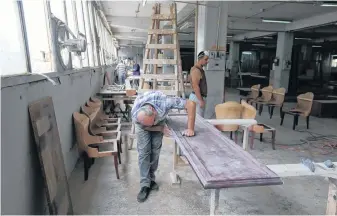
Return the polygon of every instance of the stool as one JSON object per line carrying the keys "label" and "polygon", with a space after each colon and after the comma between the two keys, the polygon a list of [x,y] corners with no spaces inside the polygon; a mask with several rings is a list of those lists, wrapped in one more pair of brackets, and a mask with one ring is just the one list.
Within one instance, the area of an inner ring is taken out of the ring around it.
{"label": "stool", "polygon": [[261,123],[256,125],[263,126],[264,128],[263,132],[257,132],[250,130],[249,134],[250,136],[250,148],[253,149],[254,145],[254,138],[256,133],[260,134],[260,140],[262,143],[263,135],[263,134],[268,132],[271,133],[272,145],[272,149],[275,150],[275,140],[276,132],[275,128],[273,128],[267,125]]}

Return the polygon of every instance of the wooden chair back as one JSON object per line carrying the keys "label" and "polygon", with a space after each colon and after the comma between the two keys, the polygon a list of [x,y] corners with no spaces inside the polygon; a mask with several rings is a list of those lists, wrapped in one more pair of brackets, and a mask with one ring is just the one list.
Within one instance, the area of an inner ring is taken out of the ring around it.
{"label": "wooden chair back", "polygon": [[245,100],[241,100],[241,104],[242,108],[241,117],[243,119],[255,119],[256,117],[257,111],[252,105],[248,104]]}
{"label": "wooden chair back", "polygon": [[99,98],[91,97],[90,96],[90,101],[96,103],[100,104],[101,106],[102,102]]}
{"label": "wooden chair back", "polygon": [[[240,119],[241,117],[242,107],[238,102],[230,101],[228,102],[224,102],[226,103],[216,105],[215,110],[216,115],[216,119]],[[237,125],[217,125],[215,126],[218,130],[223,131],[235,131],[240,127]]]}
{"label": "wooden chair back", "polygon": [[304,117],[306,117],[310,115],[311,110],[313,102],[314,96],[315,95],[311,92],[308,92],[304,94],[300,94],[297,98],[297,102],[295,110],[301,112]]}
{"label": "wooden chair back", "polygon": [[260,101],[267,102],[271,100],[272,95],[273,91],[273,87],[272,86],[269,86],[265,87],[261,89],[262,95],[259,99]]}
{"label": "wooden chair back", "polygon": [[89,118],[85,115],[78,112],[74,112],[73,115],[74,122],[75,124],[76,138],[79,151],[86,151],[89,157],[98,157],[99,154],[97,149],[95,148],[90,147],[89,144],[94,143],[99,143],[103,141],[103,137],[101,136],[93,136],[89,134],[89,126],[90,122]]}
{"label": "wooden chair back", "polygon": [[277,88],[279,89],[274,89],[272,94],[272,98],[270,102],[273,104],[278,105],[282,105],[283,103],[284,102],[286,89],[284,88]]}
{"label": "wooden chair back", "polygon": [[104,123],[106,123],[106,121],[104,121],[102,122],[99,116],[100,108],[98,107],[94,108],[83,105],[81,106],[81,110],[89,119],[89,130],[90,134],[95,135],[101,132],[105,132],[106,130],[106,128],[100,126]]}
{"label": "wooden chair back", "polygon": [[260,85],[260,84],[256,85],[253,85],[251,88],[251,92],[250,97],[254,99],[258,98],[259,97]]}

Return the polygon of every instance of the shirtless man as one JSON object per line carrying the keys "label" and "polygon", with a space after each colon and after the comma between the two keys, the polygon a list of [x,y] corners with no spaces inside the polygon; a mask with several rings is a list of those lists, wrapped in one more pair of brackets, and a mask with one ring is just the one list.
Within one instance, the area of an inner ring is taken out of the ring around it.
{"label": "shirtless man", "polygon": [[202,117],[204,117],[205,106],[206,102],[207,94],[207,85],[205,72],[202,68],[207,65],[209,57],[207,52],[203,51],[201,51],[198,55],[198,60],[196,64],[191,68],[190,73],[190,82],[191,80],[193,90],[189,97],[189,100],[196,102],[197,104],[196,112]]}

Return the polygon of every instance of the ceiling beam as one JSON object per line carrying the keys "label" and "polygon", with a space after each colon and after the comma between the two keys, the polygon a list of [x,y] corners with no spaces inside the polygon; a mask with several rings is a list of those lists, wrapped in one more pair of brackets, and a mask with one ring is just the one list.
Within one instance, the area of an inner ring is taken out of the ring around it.
{"label": "ceiling beam", "polygon": [[115,28],[126,28],[133,29],[144,32],[147,32],[150,26],[150,23],[151,19],[147,17],[130,17],[126,16],[122,17],[116,16],[107,16],[107,20],[110,25],[111,26]]}
{"label": "ceiling beam", "polygon": [[229,22],[228,25],[228,29],[231,30],[251,31],[270,32],[284,32],[285,30],[285,24],[276,24],[259,23],[239,22]]}
{"label": "ceiling beam", "polygon": [[311,28],[322,26],[337,22],[337,11],[333,12],[332,12],[319,15],[295,21],[291,23],[287,24],[285,30],[288,31],[296,31]]}
{"label": "ceiling beam", "polygon": [[240,41],[248,39],[258,38],[261,37],[268,36],[276,34],[276,32],[263,32],[258,31],[254,32],[250,32],[242,34],[236,35],[234,37],[230,38],[231,40],[236,41]]}

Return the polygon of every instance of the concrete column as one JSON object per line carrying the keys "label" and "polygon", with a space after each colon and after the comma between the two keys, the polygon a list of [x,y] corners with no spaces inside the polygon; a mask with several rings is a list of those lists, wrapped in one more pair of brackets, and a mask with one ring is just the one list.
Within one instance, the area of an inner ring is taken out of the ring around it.
{"label": "concrete column", "polygon": [[294,36],[293,33],[283,32],[279,32],[281,33],[278,33],[277,45],[276,54],[276,58],[279,58],[279,64],[278,66],[274,66],[274,72],[272,81],[271,85],[272,84],[274,88],[281,88],[281,87],[285,88],[287,92],[288,90],[289,79],[291,67],[291,59]]}
{"label": "concrete column", "polygon": [[[174,73],[174,66],[170,65],[163,65],[163,73],[167,74]],[[173,50],[164,50],[163,53],[163,57],[166,59],[173,59],[174,57],[174,55]],[[162,44],[171,44],[173,43],[171,35],[166,35],[162,36]],[[165,26],[164,29],[172,29],[172,26]]]}
{"label": "concrete column", "polygon": [[[205,4],[208,6],[198,5],[198,16],[197,39],[197,53],[201,52],[199,51],[220,50],[225,51],[227,42],[227,30],[228,8],[228,3],[220,1],[221,2],[211,2],[209,1]],[[215,70],[204,68],[205,69],[208,87],[208,94],[206,106],[205,114],[204,118],[215,118],[215,106],[224,102],[224,92],[225,70],[225,63],[224,63],[222,68]],[[226,61],[224,57],[223,61]]]}
{"label": "concrete column", "polygon": [[239,67],[240,51],[240,44],[237,42],[232,41],[231,43],[230,41],[229,59],[229,66],[226,68],[229,68],[231,71],[231,75],[232,79],[237,77],[237,75],[239,71]]}

